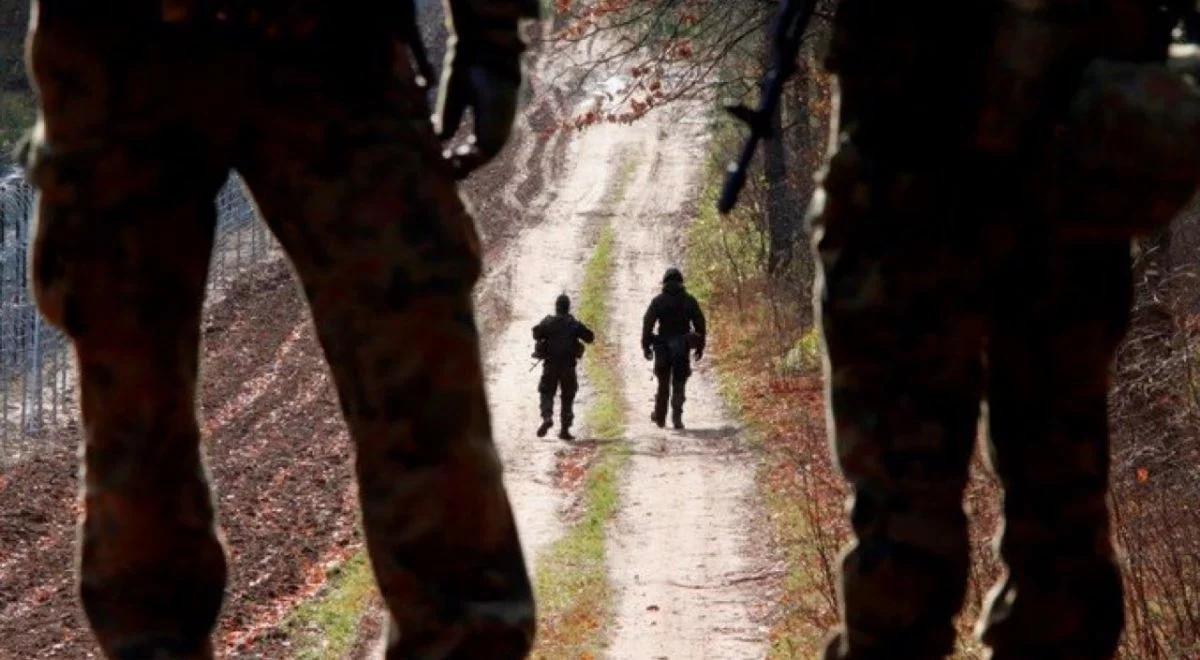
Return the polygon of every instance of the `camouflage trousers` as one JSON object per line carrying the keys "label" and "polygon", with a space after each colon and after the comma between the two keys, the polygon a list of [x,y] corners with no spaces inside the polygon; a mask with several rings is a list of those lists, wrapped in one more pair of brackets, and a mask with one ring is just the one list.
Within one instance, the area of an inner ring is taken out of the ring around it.
{"label": "camouflage trousers", "polygon": [[[992,598],[982,637],[1000,658],[1064,657],[1110,658],[1122,627],[1121,585],[1110,542],[1106,494],[1109,461],[1106,400],[1109,362],[1125,327],[1130,291],[1127,244],[1063,244],[1044,234],[1013,236],[1014,228],[987,230],[961,216],[962,226],[929,226],[947,210],[934,200],[946,190],[947,174],[853,162],[844,147],[829,175],[829,207],[821,219],[818,242],[822,271],[820,311],[830,367],[828,378],[836,460],[853,489],[851,521],[856,541],[843,559],[843,629],[830,647],[828,658],[941,657],[952,651],[955,634],[952,621],[964,601],[968,568],[967,521],[961,504],[984,400],[991,462],[1004,488],[1004,524],[999,550],[1009,573]],[[873,170],[862,196],[848,180],[865,170]]]}
{"label": "camouflage trousers", "polygon": [[937,658],[954,651],[954,618],[964,602],[969,567],[967,522],[962,501],[983,406],[992,465],[1004,488],[1004,523],[998,547],[1008,573],[992,593],[980,631],[995,658],[1108,658],[1114,653],[1123,623],[1121,582],[1111,543],[1106,497],[1109,463],[1106,401],[1111,358],[1127,327],[1131,290],[1128,240],[1070,238],[1025,194],[1019,167],[972,154],[969,147],[972,60],[969,44],[985,42],[977,16],[952,15],[976,11],[983,3],[963,3],[945,16],[946,4],[924,7],[873,0],[845,0],[839,10],[830,63],[842,79],[842,140],[824,181],[824,206],[816,218],[814,238],[820,263],[818,304],[829,361],[828,389],[835,459],[852,487],[850,519],[855,539],[842,564],[842,626],[827,648],[827,658]]}
{"label": "camouflage trousers", "polygon": [[208,658],[227,570],[205,474],[195,409],[200,314],[215,224],[214,196],[233,167],[240,173],[302,282],[357,450],[356,465],[367,546],[377,581],[392,616],[389,658],[523,658],[532,641],[534,619],[531,590],[491,436],[470,293],[481,267],[477,236],[440,156],[422,91],[415,86],[402,52],[385,40],[352,35],[315,42],[262,43],[212,27],[175,26],[105,18],[103,10],[83,21],[45,12],[31,34],[30,66],[40,93],[41,117],[30,146],[29,169],[40,193],[33,267],[37,298],[44,315],[71,335],[77,355],[86,435],[80,573],[83,606],[106,656],[117,658]]}
{"label": "camouflage trousers", "polygon": [[572,426],[574,419],[574,411],[573,406],[575,397],[578,391],[578,382],[575,364],[553,364],[548,361],[543,364],[543,372],[539,382],[538,389],[540,397],[540,412],[543,420],[550,421],[553,417],[555,393],[559,393],[561,401],[560,415],[561,419],[561,429],[566,430]]}

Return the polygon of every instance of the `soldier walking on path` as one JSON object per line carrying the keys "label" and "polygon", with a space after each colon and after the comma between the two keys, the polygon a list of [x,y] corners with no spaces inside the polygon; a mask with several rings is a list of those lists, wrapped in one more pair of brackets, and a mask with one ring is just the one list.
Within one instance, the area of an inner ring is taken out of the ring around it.
{"label": "soldier walking on path", "polygon": [[993,592],[980,631],[994,658],[1112,658],[1123,626],[1121,577],[1114,556],[1106,498],[1110,455],[1106,403],[1111,359],[1130,321],[1130,237],[1164,225],[1194,193],[1197,179],[1198,96],[1163,65],[1176,16],[1158,2],[1049,0],[1042,1],[906,3],[889,0],[842,0],[837,12],[828,63],[842,89],[839,145],[823,181],[814,234],[821,265],[818,306],[829,360],[828,385],[836,459],[853,489],[851,520],[855,539],[842,566],[842,625],[827,648],[827,658],[938,658],[955,650],[954,620],[966,595],[969,544],[962,499],[984,399],[992,463],[1004,487],[1004,525],[998,549],[1008,572]]}
{"label": "soldier walking on path", "polygon": [[206,477],[195,410],[200,315],[215,225],[214,196],[233,168],[240,173],[303,284],[353,440],[367,550],[391,619],[388,658],[523,658],[532,644],[535,617],[530,586],[491,434],[470,293],[480,271],[480,250],[474,226],[457,196],[454,181],[494,155],[508,138],[521,77],[518,21],[539,11],[535,0],[449,0],[454,40],[441,89],[438,133],[450,138],[469,107],[476,123],[473,145],[445,160],[403,36],[413,34],[407,2],[345,3],[328,0],[148,1],[41,0],[35,6],[27,62],[39,94],[40,118],[25,149],[31,179],[39,189],[38,228],[33,253],[34,286],[41,311],[71,337],[77,353],[86,441],[79,584],[84,609],[104,654],[112,658],[212,658],[211,636],[223,596],[227,568]]}
{"label": "soldier walking on path", "polygon": [[565,293],[555,300],[555,314],[546,317],[532,329],[535,346],[534,357],[543,361],[543,372],[538,386],[542,423],[537,430],[537,437],[544,437],[553,424],[554,397],[557,390],[561,393],[560,424],[559,438],[565,440],[575,440],[570,431],[574,418],[573,404],[578,388],[576,367],[585,350],[584,345],[593,343],[595,336],[589,328],[570,314],[570,299]]}
{"label": "soldier walking on path", "polygon": [[654,373],[657,380],[657,391],[651,419],[661,429],[665,424],[669,397],[674,428],[683,429],[683,405],[686,399],[686,383],[691,374],[690,354],[694,352],[696,361],[702,358],[706,339],[706,321],[697,301],[685,288],[682,274],[678,268],[669,268],[664,275],[662,292],[652,300],[644,316],[641,342],[646,360],[654,360]]}

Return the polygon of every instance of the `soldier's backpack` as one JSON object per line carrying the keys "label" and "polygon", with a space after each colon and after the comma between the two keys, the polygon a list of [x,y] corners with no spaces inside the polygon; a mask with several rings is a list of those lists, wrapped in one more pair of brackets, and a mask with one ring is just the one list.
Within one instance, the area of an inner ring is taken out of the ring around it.
{"label": "soldier's backpack", "polygon": [[556,317],[550,317],[542,323],[548,325],[545,337],[535,342],[533,357],[537,359],[551,361],[566,361],[570,359],[578,359],[583,356],[585,348],[582,342],[578,340],[576,322],[572,317]]}

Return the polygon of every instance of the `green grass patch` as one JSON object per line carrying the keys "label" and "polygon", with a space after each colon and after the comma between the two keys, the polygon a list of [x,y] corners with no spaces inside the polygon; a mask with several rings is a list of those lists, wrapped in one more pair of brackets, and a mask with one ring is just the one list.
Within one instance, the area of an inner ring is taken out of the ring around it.
{"label": "green grass patch", "polygon": [[361,622],[376,591],[374,579],[365,551],[360,552],[329,572],[328,582],[318,597],[299,606],[283,625],[285,633],[294,640],[295,658],[302,660],[323,660],[342,657],[350,650],[358,639]]}
{"label": "green grass patch", "polygon": [[546,550],[539,563],[534,585],[541,613],[540,631],[533,657],[551,659],[596,657],[600,655],[612,614],[612,588],[608,580],[606,565],[606,529],[619,504],[618,478],[629,455],[624,450],[605,448],[589,472],[582,494],[584,513],[563,538]]}
{"label": "green grass patch", "polygon": [[605,440],[614,440],[622,437],[625,423],[619,376],[613,364],[615,358],[613,347],[607,342],[609,318],[608,299],[614,268],[613,254],[615,243],[615,231],[610,223],[601,232],[594,252],[586,267],[578,311],[580,320],[597,332],[598,340],[585,355],[584,366],[588,381],[597,395],[595,401],[586,413],[585,424],[593,438]]}
{"label": "green grass patch", "polygon": [[587,265],[578,308],[580,320],[596,330],[598,339],[585,356],[584,368],[596,398],[584,417],[590,436],[600,441],[598,453],[586,476],[581,497],[581,515],[564,536],[547,549],[539,561],[535,579],[535,590],[542,615],[539,638],[534,653],[535,658],[583,658],[599,656],[612,615],[612,590],[606,570],[606,530],[619,505],[619,475],[628,457],[622,442],[626,420],[614,349],[606,340],[610,312],[608,302],[614,268],[615,233],[611,223],[601,231],[593,254]]}

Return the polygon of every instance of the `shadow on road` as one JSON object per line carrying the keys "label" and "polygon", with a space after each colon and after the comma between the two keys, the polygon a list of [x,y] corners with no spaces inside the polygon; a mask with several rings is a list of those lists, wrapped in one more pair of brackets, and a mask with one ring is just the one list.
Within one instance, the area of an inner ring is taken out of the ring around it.
{"label": "shadow on road", "polygon": [[709,429],[687,429],[675,431],[676,434],[692,439],[705,441],[724,440],[729,439],[737,435],[741,430],[739,427],[727,425],[719,428]]}
{"label": "shadow on road", "polygon": [[547,438],[546,441],[552,441],[575,448],[598,448],[607,445],[623,442],[623,440],[613,439],[601,439],[577,438],[574,440],[563,440],[556,438]]}

